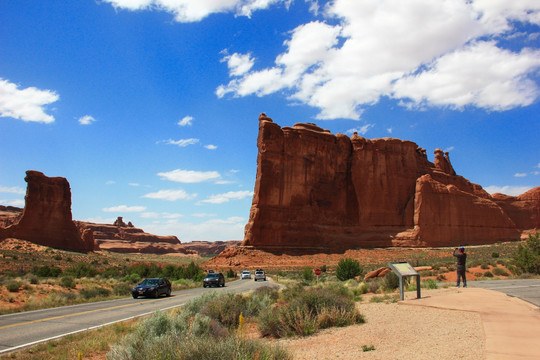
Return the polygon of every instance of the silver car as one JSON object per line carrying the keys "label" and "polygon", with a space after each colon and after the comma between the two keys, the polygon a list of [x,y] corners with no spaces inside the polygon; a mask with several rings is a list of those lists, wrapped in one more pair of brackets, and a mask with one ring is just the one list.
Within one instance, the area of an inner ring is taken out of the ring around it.
{"label": "silver car", "polygon": [[244,279],[251,279],[251,272],[246,270],[245,270],[243,272],[242,270],[241,276],[242,281]]}

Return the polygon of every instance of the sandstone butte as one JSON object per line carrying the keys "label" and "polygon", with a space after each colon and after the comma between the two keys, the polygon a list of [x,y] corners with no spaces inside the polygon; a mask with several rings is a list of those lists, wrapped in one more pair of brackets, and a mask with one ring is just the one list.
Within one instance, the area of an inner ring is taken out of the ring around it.
{"label": "sandstone butte", "polygon": [[25,179],[28,184],[25,199],[25,207],[22,211],[18,208],[12,207],[0,207],[0,241],[6,238],[15,238],[27,240],[42,245],[62,249],[87,252],[100,249],[118,252],[135,253],[166,253],[197,254],[192,250],[183,248],[179,239],[175,236],[159,236],[146,233],[141,229],[135,228],[131,223],[125,224],[120,216],[112,225],[91,223],[72,220],[71,203],[71,191],[68,181],[61,177],[48,177],[39,171],[28,170]]}
{"label": "sandstone butte", "polygon": [[242,245],[270,251],[300,250],[304,249],[328,251],[361,248],[388,247],[433,247],[488,244],[503,241],[515,241],[540,228],[540,186],[516,197],[499,194],[490,195],[479,185],[472,183],[454,171],[448,154],[436,148],[433,163],[428,160],[426,151],[413,142],[393,138],[367,139],[355,134],[350,137],[342,134],[334,135],[312,123],[298,123],[291,127],[281,127],[264,114],[259,117],[258,151],[256,181],[252,205]]}

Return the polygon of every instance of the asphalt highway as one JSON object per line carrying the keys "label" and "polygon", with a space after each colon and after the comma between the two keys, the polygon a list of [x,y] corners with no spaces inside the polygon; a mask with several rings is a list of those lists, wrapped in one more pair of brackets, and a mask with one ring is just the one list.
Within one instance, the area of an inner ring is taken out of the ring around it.
{"label": "asphalt highway", "polygon": [[255,289],[262,286],[269,285],[267,281],[237,280],[228,283],[223,288],[198,288],[173,292],[170,297],[162,297],[157,299],[149,298],[128,298],[68,306],[11,314],[0,316],[0,354],[6,353],[72,334],[93,329],[126,320],[181,306],[190,300],[200,296],[204,293],[210,291],[242,293]]}
{"label": "asphalt highway", "polygon": [[540,279],[518,279],[514,280],[500,280],[474,281],[468,282],[468,286],[473,287],[479,287],[502,292],[510,296],[516,297],[529,302],[539,307],[540,307]]}

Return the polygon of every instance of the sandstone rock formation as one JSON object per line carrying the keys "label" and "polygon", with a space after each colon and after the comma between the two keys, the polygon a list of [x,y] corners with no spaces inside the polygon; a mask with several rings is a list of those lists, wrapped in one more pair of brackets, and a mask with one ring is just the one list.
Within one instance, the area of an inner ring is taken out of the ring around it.
{"label": "sandstone rock formation", "polygon": [[412,247],[484,244],[519,239],[522,231],[540,228],[538,195],[540,186],[517,198],[492,197],[481,187],[456,174],[450,162],[449,155],[435,149],[435,162],[431,164],[426,155],[426,151],[410,141],[388,138],[370,140],[355,134],[350,138],[342,134],[335,135],[313,124],[299,124],[282,128],[262,113],[259,120],[257,172],[254,195],[249,220],[246,226],[243,245],[269,249],[303,249],[340,250],[353,248],[401,246]]}
{"label": "sandstone rock formation", "polygon": [[225,250],[231,247],[235,247],[240,245],[242,241],[234,241],[216,241],[212,242],[208,241],[195,241],[183,243],[182,245],[184,249],[189,250],[196,251],[200,255],[217,255],[221,253]]}
{"label": "sandstone rock formation", "polygon": [[118,217],[116,221],[111,225],[86,222],[78,222],[92,230],[94,238],[100,249],[116,252],[129,253],[177,254],[197,254],[195,250],[186,249],[181,242],[176,236],[160,236],[147,233],[141,229],[134,227],[132,223],[125,224],[122,217]]}
{"label": "sandstone rock formation", "polygon": [[26,174],[25,180],[28,184],[25,199],[25,207],[21,215],[11,224],[0,229],[0,239],[11,237],[27,240],[39,244],[63,249],[79,251],[93,251],[95,247],[92,237],[87,234],[83,237],[84,228],[78,227],[72,219],[71,206],[71,191],[68,181],[61,177],[47,177],[41,172],[29,170]]}

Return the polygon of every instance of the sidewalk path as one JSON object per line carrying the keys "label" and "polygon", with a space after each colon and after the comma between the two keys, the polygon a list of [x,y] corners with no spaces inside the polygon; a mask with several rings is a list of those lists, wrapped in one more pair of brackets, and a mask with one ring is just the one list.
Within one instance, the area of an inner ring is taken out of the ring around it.
{"label": "sidewalk path", "polygon": [[478,288],[450,288],[445,291],[432,292],[424,291],[421,299],[415,299],[416,293],[409,292],[405,294],[405,300],[399,303],[405,305],[424,306],[444,309],[475,312],[480,314],[484,329],[486,349],[485,354],[487,360],[517,359],[522,360],[540,360],[540,308],[532,304],[496,291]]}

